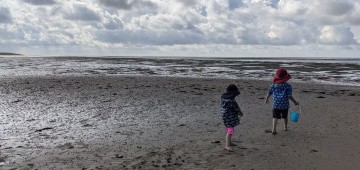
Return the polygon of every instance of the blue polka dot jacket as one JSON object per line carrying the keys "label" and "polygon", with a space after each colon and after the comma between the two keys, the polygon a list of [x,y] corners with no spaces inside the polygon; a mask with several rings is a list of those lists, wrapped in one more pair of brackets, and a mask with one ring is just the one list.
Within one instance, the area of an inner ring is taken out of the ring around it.
{"label": "blue polka dot jacket", "polygon": [[236,96],[240,94],[239,92],[225,92],[221,97],[221,111],[223,122],[226,127],[234,127],[240,124],[239,117],[238,119],[238,114],[241,110],[235,99]]}

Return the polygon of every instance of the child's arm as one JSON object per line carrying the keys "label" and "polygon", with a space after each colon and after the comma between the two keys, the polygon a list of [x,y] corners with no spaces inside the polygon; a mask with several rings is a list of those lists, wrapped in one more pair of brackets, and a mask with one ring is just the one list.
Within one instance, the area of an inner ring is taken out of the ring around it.
{"label": "child's arm", "polygon": [[268,100],[272,94],[273,93],[268,93],[266,97],[265,103],[268,103]]}
{"label": "child's arm", "polygon": [[299,104],[292,96],[288,96],[289,99],[294,102],[295,105],[299,105]]}
{"label": "child's arm", "polygon": [[243,116],[243,113],[241,109],[237,103],[238,102],[234,102],[234,106],[233,104],[234,108],[233,107],[234,111],[235,111],[239,114],[237,115]]}

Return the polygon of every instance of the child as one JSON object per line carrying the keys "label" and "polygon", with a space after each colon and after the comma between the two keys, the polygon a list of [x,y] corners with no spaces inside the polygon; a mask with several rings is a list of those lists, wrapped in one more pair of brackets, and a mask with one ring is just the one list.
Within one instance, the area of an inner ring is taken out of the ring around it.
{"label": "child", "polygon": [[236,144],[232,143],[231,138],[234,133],[234,127],[240,124],[239,118],[239,114],[241,117],[243,114],[235,99],[235,97],[239,95],[240,93],[238,89],[234,84],[230,84],[227,88],[226,93],[224,93],[221,97],[221,112],[223,121],[225,126],[226,134],[225,149],[229,151],[233,151],[230,146],[236,146]]}
{"label": "child", "polygon": [[295,105],[299,105],[299,104],[292,96],[292,86],[285,82],[292,78],[291,77],[284,68],[279,68],[277,71],[275,77],[274,75],[273,83],[270,87],[267,95],[265,103],[268,103],[268,100],[271,95],[273,95],[273,121],[272,134],[277,134],[276,127],[277,123],[277,119],[279,119],[283,118],[284,120],[284,130],[287,131],[288,129],[288,115],[289,103],[289,99],[293,101]]}

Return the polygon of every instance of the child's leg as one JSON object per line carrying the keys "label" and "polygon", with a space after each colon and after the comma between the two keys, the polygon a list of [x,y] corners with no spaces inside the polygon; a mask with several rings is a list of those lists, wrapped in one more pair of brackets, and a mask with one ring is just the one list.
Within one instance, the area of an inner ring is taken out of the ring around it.
{"label": "child's leg", "polygon": [[227,133],[226,138],[226,144],[225,148],[228,149],[230,149],[231,143],[231,139],[232,135]]}
{"label": "child's leg", "polygon": [[287,131],[288,129],[288,118],[284,118],[284,130]]}
{"label": "child's leg", "polygon": [[274,134],[278,133],[276,131],[277,121],[278,119],[277,118],[273,118],[273,126],[272,133]]}
{"label": "child's leg", "polygon": [[284,130],[287,131],[288,129],[288,109],[283,109],[285,110],[281,110],[281,116],[284,120]]}
{"label": "child's leg", "polygon": [[229,146],[232,146],[231,138],[234,132],[234,128],[232,127],[228,128],[226,128],[226,133],[228,134],[226,134],[225,149],[231,151],[232,151],[231,147]]}

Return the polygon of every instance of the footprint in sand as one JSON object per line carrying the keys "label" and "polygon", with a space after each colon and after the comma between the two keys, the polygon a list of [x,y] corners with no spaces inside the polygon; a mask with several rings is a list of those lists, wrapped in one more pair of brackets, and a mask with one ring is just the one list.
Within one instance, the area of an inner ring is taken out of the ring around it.
{"label": "footprint in sand", "polygon": [[267,129],[266,131],[265,129],[265,133],[271,133],[273,132],[269,129]]}
{"label": "footprint in sand", "polygon": [[59,145],[56,147],[62,150],[71,149],[75,148],[74,147],[71,143],[66,143],[63,145]]}
{"label": "footprint in sand", "polygon": [[309,152],[314,153],[318,152],[318,150],[313,149]]}

